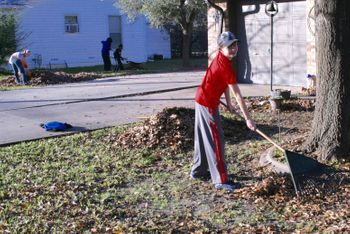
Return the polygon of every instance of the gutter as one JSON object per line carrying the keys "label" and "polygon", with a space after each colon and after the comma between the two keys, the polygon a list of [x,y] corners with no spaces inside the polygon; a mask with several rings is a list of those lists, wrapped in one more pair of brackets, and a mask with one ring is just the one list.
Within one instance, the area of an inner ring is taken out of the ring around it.
{"label": "gutter", "polygon": [[209,5],[219,11],[221,15],[220,31],[220,32],[219,36],[222,33],[223,29],[224,12],[224,10],[220,7],[214,3],[213,4],[212,0],[204,0],[209,3]]}

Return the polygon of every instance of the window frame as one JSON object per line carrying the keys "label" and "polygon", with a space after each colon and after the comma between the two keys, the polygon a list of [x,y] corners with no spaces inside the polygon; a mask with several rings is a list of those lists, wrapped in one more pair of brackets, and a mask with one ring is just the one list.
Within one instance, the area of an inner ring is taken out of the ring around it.
{"label": "window frame", "polygon": [[[68,34],[75,34],[80,32],[79,22],[79,18],[77,14],[69,14],[64,16],[64,32]],[[67,22],[67,18],[70,17],[75,20],[72,20],[77,22]]]}

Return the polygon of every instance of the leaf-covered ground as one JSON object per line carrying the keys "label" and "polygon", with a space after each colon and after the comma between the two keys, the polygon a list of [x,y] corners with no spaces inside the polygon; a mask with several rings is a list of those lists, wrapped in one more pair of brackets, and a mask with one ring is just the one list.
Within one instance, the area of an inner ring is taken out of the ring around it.
{"label": "leaf-covered ground", "polygon": [[[272,145],[246,128],[244,124],[222,109],[226,146],[226,158],[230,175],[236,181],[242,182],[244,187],[231,193],[216,190],[210,182],[190,180],[189,175],[192,158],[192,148],[184,147],[192,143],[184,128],[192,126],[191,115],[193,111],[181,108],[166,110],[142,124],[135,126],[118,127],[64,137],[29,142],[0,148],[0,232],[9,233],[184,233],[345,233],[350,229],[350,186],[346,177],[338,183],[337,190],[329,193],[313,194],[299,198],[295,197],[292,183],[288,176],[279,176],[270,172],[267,168],[259,166],[259,156]],[[310,128],[313,106],[311,101],[296,100],[285,102],[281,113],[271,113],[266,99],[250,99],[249,108],[262,131],[271,136],[287,149],[299,151]],[[338,169],[349,169],[349,163],[332,163]],[[166,132],[171,132],[166,139],[160,139]],[[138,134],[146,140],[134,138]],[[180,142],[181,147],[176,147],[176,142]],[[169,147],[163,142],[169,142]]]}
{"label": "leaf-covered ground", "polygon": [[[74,74],[67,73],[62,71],[39,70],[33,70],[28,78],[28,81],[29,85],[33,86],[37,86],[57,84],[71,83],[85,81],[93,80],[101,77],[101,74],[100,74],[93,72],[81,72]],[[15,86],[16,86],[15,79],[13,75],[12,75],[7,78],[8,79],[0,80],[0,86],[8,87]]]}

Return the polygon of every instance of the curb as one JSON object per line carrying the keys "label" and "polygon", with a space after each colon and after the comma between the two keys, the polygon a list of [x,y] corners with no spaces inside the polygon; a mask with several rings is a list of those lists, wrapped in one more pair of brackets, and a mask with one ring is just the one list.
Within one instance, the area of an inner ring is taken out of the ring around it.
{"label": "curb", "polygon": [[62,102],[35,106],[25,107],[14,109],[6,109],[1,112],[3,112],[7,111],[18,110],[34,108],[50,106],[62,105],[69,104],[79,103],[84,102],[88,102],[106,100],[111,99],[122,98],[140,96],[148,95],[152,94],[163,93],[187,89],[194,88],[198,87],[200,85],[191,85],[189,86],[184,86],[173,88],[164,89],[147,91],[143,92],[139,92],[127,94],[118,95],[101,97],[95,98],[90,98],[82,99],[74,101]]}

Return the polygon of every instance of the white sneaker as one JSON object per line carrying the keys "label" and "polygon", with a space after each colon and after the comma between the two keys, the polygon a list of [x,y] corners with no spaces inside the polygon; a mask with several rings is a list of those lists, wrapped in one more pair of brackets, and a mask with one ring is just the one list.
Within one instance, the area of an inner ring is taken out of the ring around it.
{"label": "white sneaker", "polygon": [[234,191],[232,190],[237,189],[241,187],[239,183],[234,184],[233,182],[233,184],[227,183],[223,184],[221,183],[217,183],[219,184],[215,184],[215,188],[218,189],[222,189],[230,191]]}

